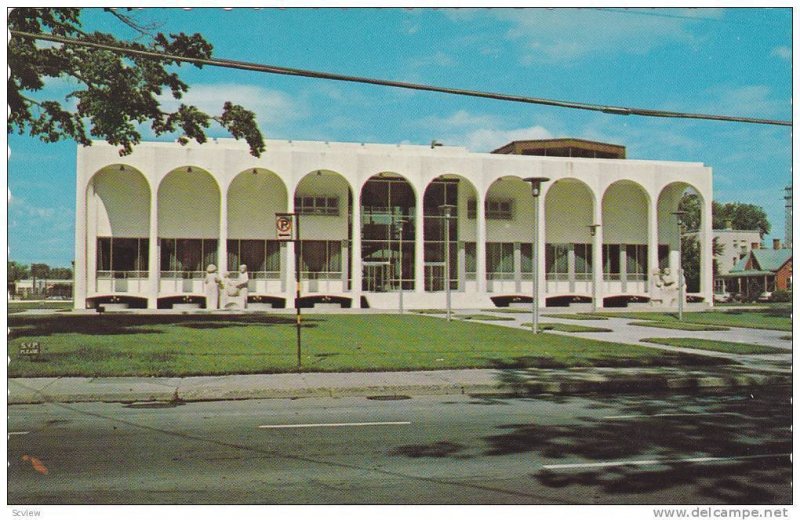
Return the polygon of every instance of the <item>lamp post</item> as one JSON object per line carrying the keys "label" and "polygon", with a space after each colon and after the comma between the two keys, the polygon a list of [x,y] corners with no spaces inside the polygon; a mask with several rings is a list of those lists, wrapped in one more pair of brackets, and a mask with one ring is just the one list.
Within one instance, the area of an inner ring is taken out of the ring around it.
{"label": "lamp post", "polygon": [[538,307],[538,274],[539,268],[538,255],[538,232],[539,224],[538,219],[539,203],[539,199],[542,183],[549,181],[551,179],[544,177],[530,177],[522,180],[531,184],[531,188],[534,201],[534,229],[532,249],[533,257],[533,287],[532,310],[532,330],[533,334],[539,334],[538,325],[539,318]]}
{"label": "lamp post", "polygon": [[676,216],[677,223],[678,239],[678,261],[677,272],[678,294],[678,317],[679,321],[683,321],[684,293],[683,271],[682,262],[682,230],[683,222],[682,218],[686,215],[686,211],[677,211],[672,214]]}
{"label": "lamp post", "polygon": [[447,318],[448,322],[452,320],[451,305],[451,293],[450,270],[450,251],[449,228],[449,224],[452,210],[456,208],[456,206],[448,204],[445,204],[438,207],[444,213],[445,246],[446,296]]}
{"label": "lamp post", "polygon": [[[597,312],[597,290],[596,275],[593,268],[592,273],[592,312]],[[594,237],[596,237],[597,229],[602,226],[599,224],[592,224],[588,226],[592,240],[592,248],[594,251]],[[593,256],[592,265],[594,268],[594,258]]]}

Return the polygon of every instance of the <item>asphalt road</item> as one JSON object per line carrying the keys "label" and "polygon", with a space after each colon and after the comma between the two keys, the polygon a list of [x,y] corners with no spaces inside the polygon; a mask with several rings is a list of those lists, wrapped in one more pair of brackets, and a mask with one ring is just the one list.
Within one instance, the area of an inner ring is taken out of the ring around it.
{"label": "asphalt road", "polygon": [[274,504],[299,503],[443,504],[460,503],[607,504],[611,503],[682,504],[744,503],[783,504],[791,503],[791,405],[787,389],[771,389],[759,395],[737,394],[546,397],[519,399],[442,396],[383,401],[356,398],[207,402],[164,407],[96,403],[11,406],[8,410],[8,504]]}

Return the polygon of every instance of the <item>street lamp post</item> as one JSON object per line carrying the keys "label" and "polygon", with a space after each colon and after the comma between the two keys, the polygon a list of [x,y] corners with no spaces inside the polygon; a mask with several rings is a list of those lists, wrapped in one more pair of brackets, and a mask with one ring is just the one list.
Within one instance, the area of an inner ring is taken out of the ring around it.
{"label": "street lamp post", "polygon": [[682,265],[682,234],[683,218],[686,214],[686,211],[677,211],[672,214],[676,216],[677,223],[678,239],[678,261],[677,272],[678,294],[678,317],[679,321],[683,321],[684,293],[683,268]]}
{"label": "street lamp post", "polygon": [[[597,290],[596,275],[593,268],[592,273],[592,311],[597,313],[597,298],[598,300]],[[594,238],[597,232],[597,228],[602,226],[599,224],[593,224],[588,226],[592,240],[592,248],[594,251]],[[594,258],[593,256],[592,265],[594,268]]]}
{"label": "street lamp post", "polygon": [[541,191],[541,184],[550,180],[549,178],[541,177],[529,177],[522,180],[531,184],[531,188],[534,201],[534,229],[532,249],[533,257],[533,287],[532,310],[532,330],[533,334],[539,334],[538,325],[539,318],[538,305],[538,277],[539,273],[538,248],[538,232],[539,224],[538,220],[539,202],[539,198]]}
{"label": "street lamp post", "polygon": [[445,245],[446,295],[447,318],[448,322],[452,320],[451,303],[451,292],[450,269],[450,251],[449,228],[449,224],[452,210],[457,207],[449,204],[445,204],[438,207],[444,213]]}

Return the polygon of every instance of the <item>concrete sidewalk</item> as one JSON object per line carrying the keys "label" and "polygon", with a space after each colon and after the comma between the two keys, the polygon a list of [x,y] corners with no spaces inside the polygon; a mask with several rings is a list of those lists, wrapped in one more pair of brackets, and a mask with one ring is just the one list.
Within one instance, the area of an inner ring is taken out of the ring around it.
{"label": "concrete sidewalk", "polygon": [[216,376],[173,378],[89,378],[69,377],[47,378],[14,378],[8,380],[8,404],[30,404],[50,402],[89,402],[206,401],[215,400],[361,396],[366,397],[390,397],[420,395],[487,394],[516,396],[542,394],[575,394],[599,392],[621,393],[648,391],[745,388],[791,384],[791,375],[752,371],[730,366],[687,369],[682,367],[635,368],[527,369],[475,369],[407,372],[315,373]]}

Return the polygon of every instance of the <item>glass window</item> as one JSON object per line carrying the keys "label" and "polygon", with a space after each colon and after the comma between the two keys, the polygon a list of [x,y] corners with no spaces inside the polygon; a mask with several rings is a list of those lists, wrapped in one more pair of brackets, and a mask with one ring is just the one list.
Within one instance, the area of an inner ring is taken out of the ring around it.
{"label": "glass window", "polygon": [[545,271],[549,279],[566,279],[568,276],[568,258],[569,244],[546,244],[545,251]]}
{"label": "glass window", "polygon": [[606,278],[614,279],[618,279],[620,274],[620,244],[603,244],[603,256],[604,274],[607,275]]}
{"label": "glass window", "polygon": [[99,271],[111,271],[111,237],[97,237],[97,264],[96,269]]}
{"label": "glass window", "polygon": [[465,270],[467,274],[475,274],[477,271],[477,263],[476,246],[476,242],[465,242],[464,246],[465,250]]}
{"label": "glass window", "polygon": [[513,252],[514,243],[503,243],[489,242],[486,244],[487,266],[487,274],[492,274],[513,275],[514,271]]}
{"label": "glass window", "polygon": [[575,274],[577,280],[586,280],[590,279],[593,271],[592,262],[592,244],[582,244],[574,244],[575,252]]}
{"label": "glass window", "polygon": [[629,244],[626,247],[626,271],[628,278],[639,279],[645,279],[647,274],[647,246],[642,244],[637,245]]}

